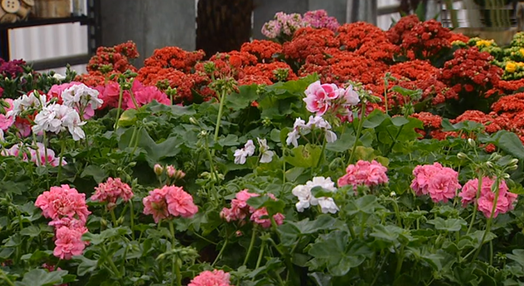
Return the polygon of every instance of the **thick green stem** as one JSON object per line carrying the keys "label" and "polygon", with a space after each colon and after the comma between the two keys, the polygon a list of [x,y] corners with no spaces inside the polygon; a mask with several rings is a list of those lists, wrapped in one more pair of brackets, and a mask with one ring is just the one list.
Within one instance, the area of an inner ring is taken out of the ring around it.
{"label": "thick green stem", "polygon": [[367,103],[363,102],[361,108],[360,120],[359,123],[354,144],[351,152],[350,157],[347,164],[352,164],[355,157],[357,145],[358,142],[362,131],[364,118],[365,116],[366,108],[366,104]]}
{"label": "thick green stem", "polygon": [[2,269],[0,269],[0,280],[2,280],[6,282],[8,286],[15,286],[15,284],[13,283]]}
{"label": "thick green stem", "polygon": [[267,241],[263,240],[261,245],[259,253],[256,264],[255,269],[258,269],[262,260],[262,259],[266,244],[266,242]]}
{"label": "thick green stem", "polygon": [[[225,90],[223,90],[220,97],[219,108],[217,118],[214,135],[213,140],[214,138],[214,144],[218,141],[220,125],[224,107],[225,103],[225,98],[226,94]],[[212,155],[213,157],[215,153],[215,149],[213,147],[212,151]]]}

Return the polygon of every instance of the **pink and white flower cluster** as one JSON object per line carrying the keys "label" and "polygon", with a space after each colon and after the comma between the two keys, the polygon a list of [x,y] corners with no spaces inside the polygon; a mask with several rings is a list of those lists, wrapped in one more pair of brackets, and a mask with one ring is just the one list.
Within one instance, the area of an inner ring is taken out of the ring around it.
{"label": "pink and white flower cluster", "polygon": [[57,134],[64,130],[68,130],[75,141],[85,138],[85,134],[81,126],[87,123],[80,119],[80,116],[76,110],[69,106],[52,103],[45,106],[39,111],[34,120],[34,125],[32,127],[32,131],[37,134],[41,132],[51,132]]}
{"label": "pink and white flower cluster", "polygon": [[216,270],[211,271],[205,271],[201,272],[198,276],[191,280],[188,286],[234,286],[230,284],[230,274],[225,272],[222,270]]}
{"label": "pink and white flower cluster", "polygon": [[322,213],[336,213],[339,209],[335,203],[332,197],[314,197],[310,191],[315,187],[321,187],[325,190],[332,192],[336,192],[337,190],[334,184],[330,178],[318,177],[314,177],[311,181],[307,181],[305,185],[299,185],[294,188],[292,192],[299,200],[296,204],[297,211],[302,212],[311,205],[320,205]]}
{"label": "pink and white flower cluster", "polygon": [[306,104],[306,109],[311,112],[315,113],[318,117],[328,113],[335,115],[343,122],[352,120],[353,118],[352,108],[360,102],[359,95],[350,84],[347,88],[340,88],[335,84],[321,84],[319,80],[309,85],[305,92],[306,97],[303,99]]}
{"label": "pink and white flower cluster", "polygon": [[164,186],[164,187],[150,191],[148,196],[143,199],[144,210],[143,213],[147,215],[150,213],[157,224],[160,220],[179,216],[187,218],[193,217],[198,212],[198,208],[194,203],[191,195],[184,191],[182,187],[174,186]]}
{"label": "pink and white flower cluster", "polygon": [[335,142],[337,139],[337,134],[330,130],[332,128],[330,124],[320,116],[310,116],[307,124],[300,117],[296,119],[292,131],[287,134],[286,144],[290,145],[291,143],[294,147],[298,147],[298,139],[302,136],[309,134],[313,129],[319,129],[324,131],[325,138],[326,142],[331,143]]}
{"label": "pink and white flower cluster", "polygon": [[130,186],[126,183],[122,182],[120,178],[113,179],[110,176],[105,183],[100,183],[95,189],[95,193],[91,197],[91,201],[103,202],[107,203],[107,209],[110,210],[116,207],[117,200],[120,198],[126,202],[130,200],[134,195]]}
{"label": "pink and white flower cluster", "polygon": [[63,102],[63,105],[68,106],[75,109],[80,115],[83,120],[88,119],[94,115],[94,110],[100,108],[104,101],[98,97],[99,91],[95,89],[90,88],[84,84],[80,83],[73,82],[68,84],[60,85],[66,88],[61,92],[60,96]]}
{"label": "pink and white flower cluster", "polygon": [[[235,150],[234,155],[235,158],[234,161],[235,164],[244,164],[248,156],[252,156],[255,152],[256,148],[252,140],[248,140],[243,148]],[[275,153],[269,149],[266,139],[257,138],[259,146],[260,158],[260,163],[267,163],[271,162],[273,157]]]}
{"label": "pink and white flower cluster", "polygon": [[[493,212],[493,217],[497,217],[499,213],[505,213],[512,210],[517,199],[518,195],[510,192],[505,182],[506,181],[501,181],[498,187],[498,198],[496,198],[496,193],[494,189],[496,181],[497,180],[487,177],[482,178],[480,193],[479,193],[477,198],[479,183],[478,179],[469,180],[463,187],[459,195],[462,199],[462,202],[464,206],[476,201],[478,208],[487,218],[491,217],[492,213]],[[496,205],[494,211],[493,210],[496,199]]]}
{"label": "pink and white flower cluster", "polygon": [[277,12],[273,19],[264,24],[261,31],[263,35],[271,39],[285,39],[291,37],[296,30],[304,27],[321,28],[327,28],[335,33],[340,25],[336,18],[328,16],[327,12],[324,10],[315,10],[306,12],[303,17],[299,14],[295,13],[291,14],[287,14],[282,12]]}
{"label": "pink and white flower cluster", "polygon": [[[234,221],[240,221],[242,225],[246,217],[250,216],[250,220],[260,225],[265,228],[269,228],[271,225],[271,221],[268,217],[268,213],[266,208],[264,207],[256,209],[248,205],[247,201],[252,197],[256,197],[260,195],[255,193],[251,193],[246,189],[237,193],[235,197],[231,202],[231,208],[225,208],[220,212],[220,216],[224,219],[229,222]],[[284,219],[284,214],[278,213],[272,216],[278,226],[279,225],[282,224]],[[276,200],[273,194],[267,194],[271,199]]]}
{"label": "pink and white flower cluster", "polygon": [[346,174],[339,178],[337,182],[338,186],[340,187],[348,185],[351,185],[356,192],[356,187],[360,185],[364,185],[370,187],[379,185],[387,183],[389,180],[386,174],[387,168],[375,160],[370,162],[362,160],[360,160],[355,164],[350,164],[346,169]]}
{"label": "pink and white flower cluster", "polygon": [[429,195],[434,202],[446,202],[450,199],[453,199],[456,195],[457,190],[461,188],[461,186],[458,181],[458,173],[452,169],[447,167],[443,167],[440,163],[436,162],[432,165],[417,165],[413,171],[414,179],[412,182],[411,187],[414,191],[416,195]]}
{"label": "pink and white flower cluster", "polygon": [[[14,145],[8,149],[3,149],[0,153],[3,156],[11,156],[18,157],[22,160],[26,162],[30,161],[34,163],[38,166],[42,166],[48,163],[50,166],[57,167],[60,163],[60,158],[55,156],[55,152],[51,149],[45,147],[43,143],[37,142],[36,144],[36,148],[33,146],[20,143]],[[62,166],[67,164],[66,160],[62,160]]]}
{"label": "pink and white flower cluster", "polygon": [[55,186],[40,195],[35,202],[35,206],[41,208],[43,216],[52,220],[49,224],[55,228],[55,248],[53,254],[57,257],[68,260],[77,255],[81,255],[87,242],[82,241],[82,235],[88,231],[85,226],[88,216],[91,212],[88,209],[85,200],[85,194],[79,193],[76,189],[71,188],[67,185],[63,185],[59,187]]}
{"label": "pink and white flower cluster", "polygon": [[330,17],[325,10],[321,9],[319,10],[309,11],[304,14],[303,19],[307,26],[314,28],[326,28],[334,32],[337,32],[337,30],[340,25],[335,17]]}

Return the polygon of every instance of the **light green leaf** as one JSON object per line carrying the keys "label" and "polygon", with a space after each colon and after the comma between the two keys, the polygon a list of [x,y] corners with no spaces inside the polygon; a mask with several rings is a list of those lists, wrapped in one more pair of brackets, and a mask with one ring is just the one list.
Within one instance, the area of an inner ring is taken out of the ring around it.
{"label": "light green leaf", "polygon": [[51,286],[61,284],[63,276],[67,275],[68,271],[63,270],[59,270],[48,272],[42,269],[34,269],[24,274],[22,281],[15,282],[15,285],[20,286]]}

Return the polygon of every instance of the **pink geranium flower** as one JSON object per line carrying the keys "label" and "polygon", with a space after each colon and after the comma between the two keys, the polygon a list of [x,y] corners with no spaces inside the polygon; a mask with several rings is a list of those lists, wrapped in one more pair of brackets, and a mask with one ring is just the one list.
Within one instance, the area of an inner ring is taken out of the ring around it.
{"label": "pink geranium flower", "polygon": [[138,106],[137,107],[130,95],[127,99],[127,108],[137,108],[144,105],[148,104],[154,100],[161,104],[170,105],[171,102],[167,95],[159,90],[154,86],[146,86],[141,83],[137,80],[133,81],[132,91],[135,99]]}
{"label": "pink geranium flower", "polygon": [[42,209],[42,213],[46,218],[50,218],[54,220],[58,220],[64,217],[75,218],[85,223],[89,214],[91,213],[87,208],[85,200],[85,194],[79,193],[75,188],[71,188],[67,185],[63,185],[60,187],[51,187],[49,191],[46,191],[39,196],[38,197],[35,203],[36,206]]}
{"label": "pink geranium flower", "polygon": [[55,248],[53,254],[61,259],[69,260],[74,256],[81,255],[85,247],[85,243],[82,239],[83,232],[77,229],[73,229],[64,226],[57,229],[56,233]]}
{"label": "pink geranium flower", "polygon": [[110,176],[105,183],[101,183],[94,189],[96,190],[95,194],[91,196],[91,200],[100,202],[104,202],[108,203],[108,210],[114,207],[119,197],[124,201],[129,201],[134,195],[131,188],[128,184],[122,182],[120,178],[113,179]]}
{"label": "pink geranium flower", "polygon": [[306,109],[311,112],[316,113],[316,115],[321,116],[327,111],[330,106],[331,101],[335,99],[340,95],[339,88],[334,84],[321,84],[320,81],[316,81],[308,86],[305,92],[306,98],[303,99],[306,104]]}
{"label": "pink geranium flower", "polygon": [[190,282],[187,286],[234,286],[230,284],[230,274],[225,272],[221,270],[216,270],[211,271],[204,271],[202,272],[192,280]]}
{"label": "pink geranium flower", "polygon": [[[0,129],[3,129],[1,130],[6,131],[10,126],[14,124],[15,118],[13,117],[8,117],[4,114],[1,114],[0,112]],[[7,99],[3,99],[5,103],[7,103],[8,105],[9,106],[5,108],[5,113],[6,113],[13,109],[13,100],[8,98]]]}
{"label": "pink geranium flower", "polygon": [[187,218],[194,216],[198,211],[198,207],[193,203],[193,199],[191,195],[184,191],[182,187],[172,186],[166,187],[163,188],[168,188],[166,195],[166,199],[168,206],[168,210],[171,215],[175,216],[181,216]]}
{"label": "pink geranium flower", "polygon": [[456,195],[456,191],[461,188],[461,186],[458,181],[458,173],[452,169],[447,167],[443,167],[440,163],[436,162],[432,165],[420,165],[415,167],[413,174],[415,177],[412,182],[411,187],[414,191],[416,195],[429,195],[434,202],[438,202],[442,201],[446,202],[450,199],[453,199]]}
{"label": "pink geranium flower", "polygon": [[360,160],[355,164],[349,165],[346,169],[346,174],[339,178],[337,182],[338,186],[341,187],[346,185],[350,185],[354,187],[361,185],[365,185],[370,187],[389,182],[386,174],[387,168],[382,165],[375,160],[371,162]]}
{"label": "pink geranium flower", "polygon": [[168,218],[169,216],[173,216],[191,217],[198,212],[198,207],[193,202],[193,198],[180,187],[174,186],[165,186],[160,189],[155,189],[149,192],[149,195],[143,199],[144,209],[144,214],[151,214],[157,224],[162,219]]}
{"label": "pink geranium flower", "polygon": [[[477,200],[478,208],[487,218],[491,217],[496,197],[496,193],[492,189],[493,185],[497,181],[488,177],[483,177],[482,182],[481,189]],[[498,197],[493,215],[493,217],[497,217],[499,213],[505,213],[513,209],[513,207],[518,195],[510,192],[505,182],[501,181],[499,185]],[[465,185],[459,195],[462,199],[462,202],[464,206],[475,201],[477,198],[478,185],[479,183],[478,179],[471,179]]]}

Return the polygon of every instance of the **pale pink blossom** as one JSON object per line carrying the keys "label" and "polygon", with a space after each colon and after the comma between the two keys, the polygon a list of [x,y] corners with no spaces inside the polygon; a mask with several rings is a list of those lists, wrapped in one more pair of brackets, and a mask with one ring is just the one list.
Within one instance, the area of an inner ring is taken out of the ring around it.
{"label": "pale pink blossom", "polygon": [[246,158],[249,156],[253,155],[255,151],[255,146],[252,140],[248,140],[243,148],[235,150],[234,155],[235,158],[234,161],[235,164],[243,164],[246,162]]}
{"label": "pale pink blossom", "polygon": [[[249,193],[247,189],[237,192],[235,199],[231,200],[231,208],[225,208],[221,211],[220,216],[224,219],[229,222],[234,221],[239,221],[242,223],[245,218],[249,216],[252,221],[266,228],[271,226],[271,222],[268,216],[267,209],[263,207],[259,209],[254,209],[253,207],[249,206],[247,202],[249,198],[259,196],[259,194],[253,193]],[[273,218],[277,224],[281,224],[283,222],[284,216],[278,212],[277,214],[273,215]],[[275,196],[268,193],[267,196],[274,200],[276,200]]]}
{"label": "pale pink blossom", "polygon": [[386,173],[388,169],[375,160],[371,161],[371,162],[360,160],[355,164],[349,165],[346,169],[346,174],[339,178],[337,182],[338,186],[341,187],[346,185],[350,185],[354,188],[360,185],[365,185],[370,187],[389,182]]}
{"label": "pale pink blossom", "polygon": [[95,188],[96,192],[91,197],[92,201],[104,202],[108,203],[108,209],[114,208],[119,197],[126,202],[130,200],[134,195],[130,186],[126,183],[122,182],[120,178],[112,179],[114,178],[109,177],[105,183],[101,183]]}
{"label": "pale pink blossom", "polygon": [[191,280],[188,286],[234,286],[230,284],[230,274],[225,272],[221,270],[216,270],[211,271],[203,271],[197,276]]}
{"label": "pale pink blossom", "polygon": [[[260,225],[264,228],[270,228],[271,226],[271,221],[270,219],[266,208],[261,208],[255,211],[254,211],[250,217],[250,220]],[[274,220],[277,225],[281,225],[283,222],[284,218],[285,218],[283,214],[279,213],[276,214],[272,216]]]}
{"label": "pale pink blossom", "polygon": [[419,165],[414,168],[413,173],[415,177],[411,183],[411,187],[417,195],[424,195],[428,194],[429,190],[430,179],[443,169],[443,167],[440,163],[436,162],[432,165]]}
{"label": "pale pink blossom", "polygon": [[305,25],[315,28],[327,28],[335,33],[340,25],[335,17],[330,17],[325,10],[321,9],[322,10],[318,10],[310,11],[306,12],[303,17],[303,21],[307,24]]}
{"label": "pale pink blossom", "polygon": [[68,260],[72,258],[73,256],[77,256],[82,254],[86,244],[82,239],[83,232],[82,232],[77,229],[72,229],[64,226],[56,229],[55,239],[55,248],[53,252],[54,256],[59,257],[57,258]]}
{"label": "pale pink blossom", "polygon": [[38,196],[35,205],[41,209],[44,217],[53,219],[54,220],[58,220],[64,217],[75,218],[85,223],[89,214],[91,213],[87,208],[85,200],[85,194],[79,193],[75,188],[71,188],[67,185],[63,185],[60,187],[55,186],[50,188],[50,190],[45,192]]}
{"label": "pale pink blossom", "polygon": [[[8,117],[7,115],[3,114],[0,113],[0,129],[4,131],[5,131],[11,126],[14,124],[14,117]],[[13,100],[8,98],[7,99],[3,99],[3,101],[9,106],[4,108],[5,112],[6,113],[7,113],[13,109]]]}
{"label": "pale pink blossom", "polygon": [[434,202],[446,202],[450,199],[453,199],[456,195],[457,190],[461,188],[461,186],[458,181],[458,173],[452,169],[447,167],[443,167],[440,163],[436,162],[431,165],[420,165],[415,167],[413,174],[415,177],[412,182],[411,187],[414,191],[416,195],[429,195]]}

